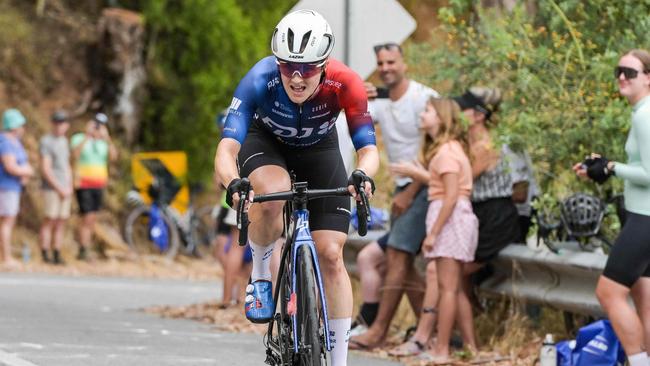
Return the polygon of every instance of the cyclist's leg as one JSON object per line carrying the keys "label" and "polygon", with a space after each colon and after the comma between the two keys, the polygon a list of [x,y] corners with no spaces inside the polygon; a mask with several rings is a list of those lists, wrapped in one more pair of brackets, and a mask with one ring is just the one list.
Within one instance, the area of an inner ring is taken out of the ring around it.
{"label": "cyclist's leg", "polygon": [[632,291],[632,296],[637,295],[635,301],[640,302],[639,291],[643,289],[643,283],[634,291],[640,278],[647,274],[650,263],[647,256],[650,249],[650,216],[641,215],[628,212],[628,219],[610,253],[603,273],[599,279],[596,290],[596,295],[601,305],[607,314],[615,331],[625,350],[628,357],[633,356],[646,351],[642,318],[628,303],[628,297]]}
{"label": "cyclist's leg", "polygon": [[[273,244],[282,234],[283,227],[282,202],[267,202],[251,205],[249,212],[250,222],[248,240],[252,252],[253,262],[253,269],[251,275],[251,285],[247,286],[245,303],[246,315],[248,319],[254,322],[267,322],[273,316],[273,305],[270,263],[273,250]],[[241,177],[249,177],[255,194],[265,194],[290,189],[290,179],[286,166],[285,158],[287,154],[284,147],[270,134],[258,128],[253,123],[238,155],[238,159]]]}
{"label": "cyclist's leg", "polygon": [[[322,276],[326,294],[328,311],[328,320],[333,347],[331,354],[332,366],[346,365],[347,359],[347,346],[353,307],[353,295],[350,280],[343,259],[343,247],[348,236],[340,231],[328,230],[312,231],[312,236],[316,244]],[[340,347],[341,343],[345,346]]]}

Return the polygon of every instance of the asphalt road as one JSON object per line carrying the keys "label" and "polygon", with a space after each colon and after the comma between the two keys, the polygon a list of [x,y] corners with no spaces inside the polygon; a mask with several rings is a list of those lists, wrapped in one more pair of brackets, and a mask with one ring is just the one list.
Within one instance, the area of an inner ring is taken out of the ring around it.
{"label": "asphalt road", "polygon": [[[20,274],[0,273],[0,366],[75,366],[114,365],[160,366],[167,365],[263,365],[264,353],[260,336],[249,334],[235,334],[215,332],[209,325],[187,320],[165,319],[138,311],[144,307],[154,305],[180,305],[206,301],[219,296],[220,286],[215,282],[191,282],[187,281],[82,277],[64,277],[39,274]],[[349,365],[372,365],[385,366],[398,364],[374,359],[364,359],[351,355]]]}

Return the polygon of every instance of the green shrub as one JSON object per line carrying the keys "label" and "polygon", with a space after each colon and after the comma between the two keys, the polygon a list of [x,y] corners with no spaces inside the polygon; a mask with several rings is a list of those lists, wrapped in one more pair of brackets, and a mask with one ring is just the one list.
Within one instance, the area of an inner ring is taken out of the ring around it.
{"label": "green shrub", "polygon": [[[515,148],[526,148],[535,162],[542,189],[559,198],[578,190],[603,190],[591,183],[577,180],[571,171],[571,166],[593,150],[614,159],[625,161],[624,147],[631,109],[626,100],[618,95],[613,69],[623,51],[632,48],[649,47],[650,3],[646,1],[623,0],[615,2],[600,0],[583,1],[577,0],[554,1],[548,0],[537,2],[538,8],[534,15],[528,14],[520,4],[511,13],[481,7],[467,0],[452,0],[448,7],[441,8],[438,14],[441,25],[435,33],[433,44],[416,44],[410,47],[408,56],[417,78],[425,81],[450,94],[460,94],[469,86],[478,85],[502,88],[504,99],[498,117],[500,122],[496,130],[501,140],[509,143]],[[604,188],[620,191],[622,186],[620,180],[612,179]]]}

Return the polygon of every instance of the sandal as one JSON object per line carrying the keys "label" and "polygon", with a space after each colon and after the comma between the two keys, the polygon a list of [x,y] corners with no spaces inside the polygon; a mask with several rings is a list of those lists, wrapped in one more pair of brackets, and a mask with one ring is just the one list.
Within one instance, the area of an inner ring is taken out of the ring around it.
{"label": "sandal", "polygon": [[455,362],[454,359],[453,359],[448,356],[434,355],[428,352],[423,352],[418,355],[418,359],[421,360],[426,361],[428,366],[429,365],[451,365]]}
{"label": "sandal", "polygon": [[388,351],[388,355],[394,357],[408,357],[415,356],[420,354],[426,350],[426,346],[420,342],[412,339],[400,345],[395,347]]}

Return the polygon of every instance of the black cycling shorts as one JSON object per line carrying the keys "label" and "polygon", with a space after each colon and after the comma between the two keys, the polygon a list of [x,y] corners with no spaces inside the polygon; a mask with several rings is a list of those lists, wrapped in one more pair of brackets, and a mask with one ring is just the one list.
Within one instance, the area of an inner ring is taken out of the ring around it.
{"label": "black cycling shorts", "polygon": [[609,255],[603,274],[606,277],[626,287],[631,288],[640,277],[650,277],[650,216],[642,215],[626,211],[627,219]]}
{"label": "black cycling shorts", "polygon": [[83,215],[89,213],[96,212],[100,210],[102,206],[103,202],[103,189],[98,189],[85,188],[83,189],[77,189],[75,192],[80,212]]}
{"label": "black cycling shorts", "polygon": [[[259,126],[257,122],[253,122],[239,153],[238,160],[240,176],[245,177],[249,175],[256,169],[263,166],[274,165],[284,168],[287,172],[295,174],[295,182],[308,182],[308,189],[327,189],[343,187],[347,186],[347,173],[339,149],[336,130],[332,130],[325,138],[316,144],[306,147],[293,147],[280,142],[276,137]],[[329,197],[312,200],[308,203],[310,230],[333,230],[348,234],[350,218],[350,197]]]}

